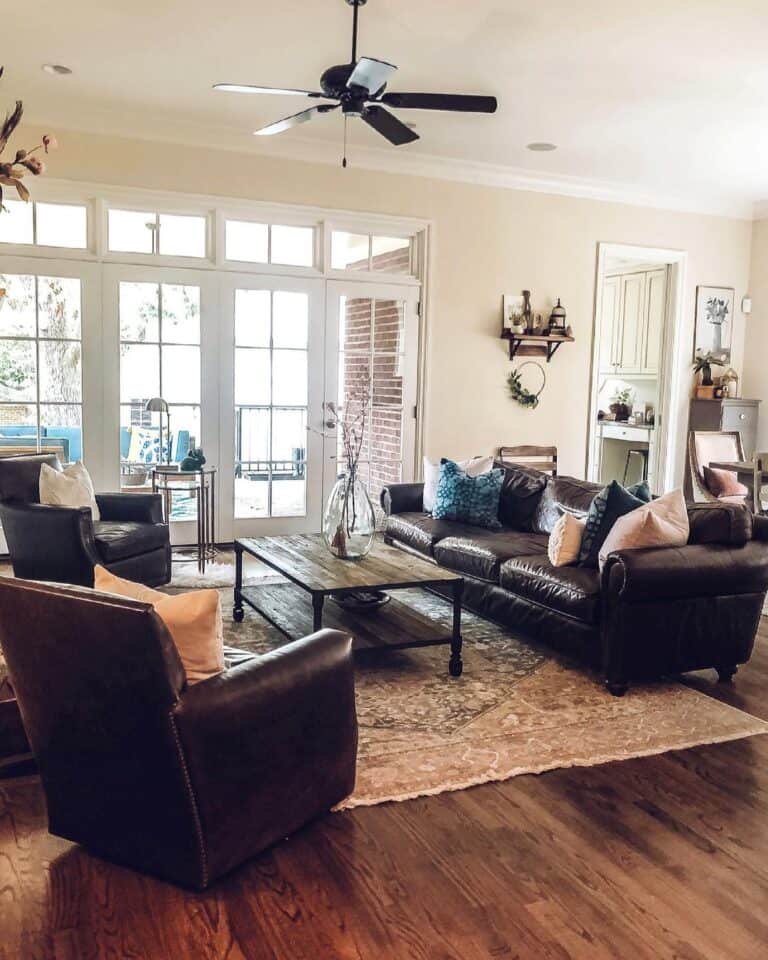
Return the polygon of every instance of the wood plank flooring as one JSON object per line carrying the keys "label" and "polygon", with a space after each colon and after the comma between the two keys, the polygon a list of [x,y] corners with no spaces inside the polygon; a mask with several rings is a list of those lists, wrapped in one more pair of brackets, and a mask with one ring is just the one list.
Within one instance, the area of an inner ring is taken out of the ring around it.
{"label": "wood plank flooring", "polygon": [[[389,804],[326,817],[230,876],[205,895],[191,894],[92,858],[78,847],[47,835],[43,795],[34,777],[0,780],[0,960],[187,960],[490,960],[582,960],[755,960],[768,956],[768,735],[738,741],[584,769],[561,770],[399,804]],[[690,684],[768,720],[768,621],[764,621],[758,651],[731,687],[716,685],[713,672],[691,676]]]}

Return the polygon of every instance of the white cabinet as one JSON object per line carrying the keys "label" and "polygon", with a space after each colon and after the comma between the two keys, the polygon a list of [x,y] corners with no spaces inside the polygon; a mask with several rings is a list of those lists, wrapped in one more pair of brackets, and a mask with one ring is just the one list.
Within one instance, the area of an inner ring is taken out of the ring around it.
{"label": "white cabinet", "polygon": [[666,267],[657,269],[611,276],[604,279],[600,331],[599,365],[601,373],[618,375],[654,376],[658,374],[666,301]]}

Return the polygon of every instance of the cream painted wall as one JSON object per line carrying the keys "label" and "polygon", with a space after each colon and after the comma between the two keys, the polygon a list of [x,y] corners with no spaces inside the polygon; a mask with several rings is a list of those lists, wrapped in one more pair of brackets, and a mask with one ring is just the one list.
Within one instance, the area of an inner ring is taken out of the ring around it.
{"label": "cream painted wall", "polygon": [[754,221],[753,225],[750,286],[749,290],[753,304],[752,313],[746,318],[745,351],[743,371],[742,396],[762,400],[760,413],[757,448],[761,452],[768,451],[768,219]]}
{"label": "cream painted wall", "polygon": [[[61,148],[51,160],[51,175],[59,178],[337,208],[431,219],[435,224],[430,294],[424,450],[431,458],[489,453],[502,443],[557,443],[562,471],[583,477],[585,468],[597,244],[606,241],[688,250],[685,308],[686,340],[693,339],[693,305],[696,284],[733,285],[738,303],[748,287],[752,223],[744,221],[362,170],[340,168],[253,155],[58,131]],[[554,298],[561,297],[577,339],[573,345],[563,345],[547,369],[548,385],[536,411],[524,410],[506,397],[505,379],[510,369],[506,343],[499,339],[501,295],[531,288],[535,310],[547,314]],[[738,322],[735,338],[735,366],[741,362],[743,330]],[[684,410],[689,381],[686,373],[679,406]]]}

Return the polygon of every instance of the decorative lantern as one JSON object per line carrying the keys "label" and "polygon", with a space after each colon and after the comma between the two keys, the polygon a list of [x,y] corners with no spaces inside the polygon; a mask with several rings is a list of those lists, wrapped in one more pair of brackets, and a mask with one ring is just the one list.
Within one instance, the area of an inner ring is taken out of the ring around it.
{"label": "decorative lantern", "polygon": [[556,306],[553,308],[549,318],[549,332],[552,334],[559,334],[566,335],[567,330],[566,323],[566,310],[561,304],[560,298],[558,298]]}

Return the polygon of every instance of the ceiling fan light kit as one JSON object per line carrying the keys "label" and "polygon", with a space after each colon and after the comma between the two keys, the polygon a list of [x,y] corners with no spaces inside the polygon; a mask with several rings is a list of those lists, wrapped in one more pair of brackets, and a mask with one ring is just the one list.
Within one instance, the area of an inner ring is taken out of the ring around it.
{"label": "ceiling fan light kit", "polygon": [[254,131],[255,136],[269,136],[281,133],[324,114],[341,108],[345,120],[350,117],[361,119],[393,145],[400,146],[419,139],[419,135],[387,108],[432,110],[458,112],[495,113],[498,101],[492,96],[428,93],[386,93],[387,84],[397,70],[396,66],[383,60],[357,56],[359,8],[365,5],[368,0],[345,0],[353,8],[352,53],[350,62],[329,67],[320,78],[321,91],[231,83],[216,83],[213,88],[225,92],[289,95],[297,95],[334,101],[313,106]]}

